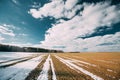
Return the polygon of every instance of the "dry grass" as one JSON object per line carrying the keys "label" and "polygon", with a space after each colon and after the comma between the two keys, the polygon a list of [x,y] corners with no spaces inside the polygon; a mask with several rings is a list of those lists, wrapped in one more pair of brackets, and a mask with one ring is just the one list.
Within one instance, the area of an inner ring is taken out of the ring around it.
{"label": "dry grass", "polygon": [[51,57],[52,57],[53,62],[55,70],[56,76],[57,76],[57,80],[92,80],[89,76],[85,75],[81,74],[83,73],[78,73],[64,64],[61,62],[56,58],[54,58],[56,57],[52,55]]}
{"label": "dry grass", "polygon": [[66,59],[71,59],[69,60],[73,59],[86,62],[92,64],[96,65],[94,66],[90,65],[79,62],[72,62],[75,64],[90,72],[103,78],[106,80],[119,80],[120,78],[120,53],[80,53],[82,54],[78,53],[68,53],[66,54],[58,54],[58,56],[59,56]]}
{"label": "dry grass", "polygon": [[34,70],[32,70],[26,78],[25,80],[37,80],[37,79],[40,74],[40,73],[42,70],[44,62],[45,62],[48,55],[45,56],[41,59],[43,59]]}
{"label": "dry grass", "polygon": [[[49,71],[48,71],[48,80],[52,80],[52,75],[54,75],[52,74],[52,69],[51,69],[51,66],[50,67]],[[49,61],[50,64],[50,61]],[[51,65],[51,64],[50,65]]]}

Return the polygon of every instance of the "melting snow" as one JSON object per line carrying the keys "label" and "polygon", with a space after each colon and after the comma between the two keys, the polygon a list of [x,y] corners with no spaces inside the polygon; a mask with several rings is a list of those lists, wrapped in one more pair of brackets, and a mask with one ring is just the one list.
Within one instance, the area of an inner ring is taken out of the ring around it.
{"label": "melting snow", "polygon": [[117,64],[111,61],[100,60],[96,60],[98,61],[108,63]]}
{"label": "melting snow", "polygon": [[95,80],[105,80],[102,78],[97,76],[92,73],[91,73],[88,71],[74,64],[69,61],[57,56],[54,56],[69,67],[71,68],[72,67],[74,69],[76,69],[80,71],[89,76]]}
{"label": "melting snow", "polygon": [[112,72],[114,71],[110,69],[106,69],[108,70],[107,71]]}
{"label": "melting snow", "polygon": [[20,52],[0,52],[0,62],[11,60],[25,57],[30,56],[34,53],[26,53],[22,52],[24,53]]}
{"label": "melting snow", "polygon": [[10,61],[3,63],[0,64],[0,66],[8,65],[16,62],[28,59],[30,58],[22,58],[24,59],[13,60],[15,61]]}
{"label": "melting snow", "polygon": [[48,72],[50,68],[51,65],[51,67],[53,76],[52,74],[52,80],[57,80],[56,77],[53,64],[52,59],[50,57],[50,55],[49,55],[44,64],[41,72],[40,73],[40,74],[37,80],[48,80]]}
{"label": "melting snow", "polygon": [[[92,66],[96,67],[98,65],[88,63],[88,62],[83,61],[74,59],[69,58],[67,59],[71,59],[68,61],[75,62],[80,62],[80,63]],[[67,58],[67,57],[66,56],[66,58]]]}
{"label": "melting snow", "polygon": [[50,68],[49,59],[50,61],[50,55],[49,55],[44,64],[41,72],[37,80],[48,80],[48,72]]}
{"label": "melting snow", "polygon": [[51,66],[53,75],[52,74],[52,79],[55,80],[57,80],[56,77],[55,71],[52,59],[50,59]]}
{"label": "melting snow", "polygon": [[5,68],[1,68],[0,71],[0,80],[9,80],[7,79],[12,80],[24,80],[31,71],[41,62],[44,55],[41,55],[41,56],[34,58],[24,62],[19,63],[15,65]]}

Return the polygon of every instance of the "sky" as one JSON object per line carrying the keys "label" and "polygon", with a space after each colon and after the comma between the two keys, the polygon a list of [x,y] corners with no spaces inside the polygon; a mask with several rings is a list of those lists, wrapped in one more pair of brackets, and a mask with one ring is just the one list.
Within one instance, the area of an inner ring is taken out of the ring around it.
{"label": "sky", "polygon": [[109,52],[120,52],[120,0],[26,0],[28,1],[22,0],[0,0],[0,43],[3,44],[7,44],[21,46],[27,46],[43,48],[50,49],[62,50],[67,52],[68,51],[78,51],[85,52],[93,51],[102,52],[106,51]]}

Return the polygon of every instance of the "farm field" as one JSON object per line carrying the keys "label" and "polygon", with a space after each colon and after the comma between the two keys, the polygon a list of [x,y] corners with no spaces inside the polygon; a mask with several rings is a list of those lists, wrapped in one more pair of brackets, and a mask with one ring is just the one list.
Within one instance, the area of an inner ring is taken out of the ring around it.
{"label": "farm field", "polygon": [[97,53],[93,52],[85,53],[18,53],[20,54],[16,53],[10,55],[9,53],[5,54],[7,53],[2,54],[2,52],[0,52],[0,80],[120,80],[120,52],[106,52]]}

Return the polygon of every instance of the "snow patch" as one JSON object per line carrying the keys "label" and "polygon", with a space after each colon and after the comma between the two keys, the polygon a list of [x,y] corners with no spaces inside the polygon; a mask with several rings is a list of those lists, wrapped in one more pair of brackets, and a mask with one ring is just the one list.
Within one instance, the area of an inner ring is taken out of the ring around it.
{"label": "snow patch", "polygon": [[29,56],[28,58],[18,59],[19,60],[10,61],[3,63],[5,62],[1,63],[0,62],[0,66],[9,65],[13,63],[14,63],[24,60],[29,59]]}
{"label": "snow patch", "polygon": [[44,64],[41,72],[40,73],[40,74],[37,80],[48,80],[48,72],[50,68],[51,65],[52,73],[52,80],[57,80],[56,77],[55,71],[52,60],[50,57],[50,55],[49,55]]}
{"label": "snow patch", "polygon": [[103,78],[99,77],[88,71],[70,62],[69,61],[62,58],[58,56],[54,56],[69,67],[71,67],[76,70],[76,69],[80,71],[89,76],[95,80],[105,80]]}
{"label": "snow patch", "polygon": [[52,59],[50,57],[50,61],[52,70],[52,75],[53,73],[52,78],[53,80],[57,80],[56,77],[55,71]]}
{"label": "snow patch", "polygon": [[117,64],[111,61],[100,60],[96,60],[98,61],[108,63]]}
{"label": "snow patch", "polygon": [[21,52],[0,52],[0,62],[7,61],[20,58],[27,57],[33,55],[33,53],[29,53]]}
{"label": "snow patch", "polygon": [[114,71],[110,69],[106,69],[108,70],[107,71],[112,72]]}
{"label": "snow patch", "polygon": [[71,60],[71,62],[76,62],[74,63],[79,62],[83,64],[89,65],[95,67],[98,65],[88,63],[88,62],[83,61],[79,60],[73,59],[66,57],[67,58]]}
{"label": "snow patch", "polygon": [[24,80],[31,71],[36,67],[37,67],[37,65],[41,62],[44,55],[41,55],[41,56],[34,58],[24,62],[22,62],[12,66],[4,68],[0,68],[0,80],[9,80],[7,79],[12,80]]}
{"label": "snow patch", "polygon": [[49,59],[50,61],[50,55],[49,55],[44,64],[41,72],[37,80],[48,80],[48,72],[50,68]]}

